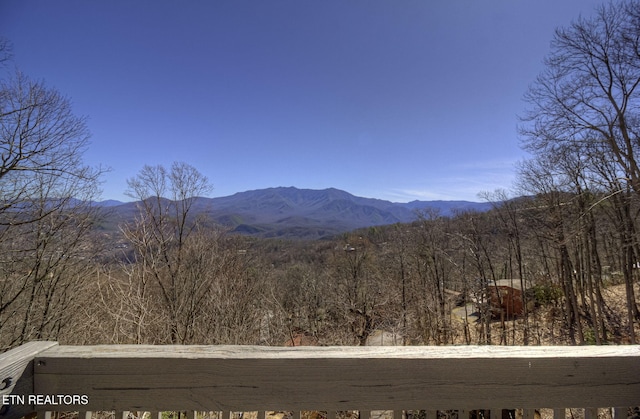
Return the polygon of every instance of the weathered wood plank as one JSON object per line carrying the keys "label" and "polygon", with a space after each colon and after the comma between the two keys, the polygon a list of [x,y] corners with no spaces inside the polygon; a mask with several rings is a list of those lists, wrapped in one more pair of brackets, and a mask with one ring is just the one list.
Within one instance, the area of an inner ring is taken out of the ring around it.
{"label": "weathered wood plank", "polygon": [[628,408],[624,407],[614,406],[612,413],[612,419],[625,419],[627,418],[627,414]]}
{"label": "weathered wood plank", "polygon": [[640,346],[564,347],[492,347],[488,346],[430,347],[342,347],[282,348],[243,346],[150,346],[114,345],[77,347],[61,346],[50,349],[38,356],[35,368],[36,392],[42,394],[88,394],[90,404],[82,410],[223,410],[227,411],[288,410],[334,410],[363,409],[372,410],[417,408],[426,409],[470,409],[499,405],[525,408],[583,406],[590,407],[636,405],[640,403]]}
{"label": "weathered wood plank", "polygon": [[38,353],[58,345],[56,342],[30,342],[21,346],[1,354],[0,355],[0,419],[16,419],[36,412],[27,400],[28,395],[34,394],[33,379],[33,359]]}
{"label": "weathered wood plank", "polygon": [[58,346],[46,353],[49,358],[62,357],[92,358],[96,356],[103,358],[119,358],[123,357],[140,358],[147,358],[159,356],[165,358],[190,358],[245,359],[282,359],[352,358],[417,359],[436,358],[440,359],[463,358],[481,359],[486,358],[537,358],[624,357],[639,357],[640,345],[604,346],[501,346],[414,346],[392,347],[364,347],[360,346],[350,347],[343,346],[323,347],[279,347],[228,345],[219,345],[213,346],[199,345],[96,345],[94,346]]}

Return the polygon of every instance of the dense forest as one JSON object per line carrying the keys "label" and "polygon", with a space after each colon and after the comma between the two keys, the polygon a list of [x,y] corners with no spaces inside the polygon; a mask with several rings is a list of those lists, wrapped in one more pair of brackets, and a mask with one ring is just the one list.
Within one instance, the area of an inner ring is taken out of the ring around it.
{"label": "dense forest", "polygon": [[[73,115],[69,102],[59,93],[17,71],[9,76],[10,42],[0,41],[0,65],[4,65],[0,94],[0,351],[34,340],[47,339],[69,344],[118,343],[280,345],[298,335],[323,345],[362,345],[372,334],[387,330],[403,345],[487,344],[518,345],[639,343],[640,243],[640,167],[637,160],[640,143],[640,1],[625,1],[602,6],[592,19],[580,19],[556,31],[544,72],[533,82],[525,97],[530,107],[520,122],[520,142],[532,157],[518,166],[518,183],[512,191],[495,191],[483,195],[494,207],[485,213],[468,211],[445,217],[435,212],[421,212],[414,223],[372,227],[317,241],[263,239],[231,234],[192,210],[197,197],[209,193],[209,181],[189,163],[175,163],[172,167],[146,166],[128,182],[127,194],[139,204],[133,221],[122,223],[116,235],[103,233],[98,227],[104,213],[92,203],[98,195],[101,169],[84,166],[81,153],[89,146],[86,121]],[[521,310],[510,310],[501,303],[511,298],[498,290],[499,280],[510,280],[510,289],[520,290]]]}

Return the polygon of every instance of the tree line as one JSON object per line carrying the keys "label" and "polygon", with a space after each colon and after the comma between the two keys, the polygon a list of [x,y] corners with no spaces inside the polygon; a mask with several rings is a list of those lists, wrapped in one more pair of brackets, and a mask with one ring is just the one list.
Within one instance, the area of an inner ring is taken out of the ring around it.
{"label": "tree line", "polygon": [[[85,166],[81,155],[90,142],[86,121],[73,114],[68,100],[56,91],[10,68],[11,52],[9,41],[0,42],[0,190],[0,348],[7,349],[35,339],[52,339],[70,343],[280,344],[295,333],[313,334],[321,344],[364,344],[375,330],[390,330],[405,344],[573,344],[638,343],[640,316],[638,308],[640,173],[636,155],[639,145],[640,1],[625,1],[603,4],[591,18],[580,18],[556,31],[543,73],[533,82],[525,97],[529,108],[520,121],[520,142],[532,157],[518,165],[518,182],[513,191],[497,191],[483,194],[495,206],[488,212],[461,212],[449,218],[424,210],[414,223],[370,228],[315,242],[271,240],[232,235],[193,210],[194,200],[210,191],[209,181],[191,165],[146,166],[128,182],[127,194],[139,204],[135,220],[119,226],[129,250],[118,257],[104,257],[109,241],[96,227],[102,214],[91,202],[99,195],[99,181],[104,169]],[[505,278],[522,291],[522,313],[494,312],[490,288]],[[619,309],[613,289],[624,299]]]}

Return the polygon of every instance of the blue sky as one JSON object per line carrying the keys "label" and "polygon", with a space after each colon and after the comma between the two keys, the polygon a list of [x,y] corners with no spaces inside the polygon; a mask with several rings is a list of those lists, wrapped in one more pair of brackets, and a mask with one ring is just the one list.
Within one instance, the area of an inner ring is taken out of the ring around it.
{"label": "blue sky", "polygon": [[357,195],[406,202],[416,199],[479,200],[478,192],[510,188],[515,176],[515,163],[525,157],[518,144],[517,116],[524,113],[523,95],[540,70],[555,28],[592,13],[599,0],[327,0],[222,0],[177,2],[165,0],[0,0],[0,35],[13,42],[14,64],[27,74],[59,90],[72,101],[75,114],[87,116],[93,140],[84,160],[112,169],[104,177],[103,198],[125,200],[126,183],[144,164],[169,166],[174,160],[188,162],[207,176],[214,187],[211,196],[223,196],[246,190],[283,186],[317,189],[336,187]]}

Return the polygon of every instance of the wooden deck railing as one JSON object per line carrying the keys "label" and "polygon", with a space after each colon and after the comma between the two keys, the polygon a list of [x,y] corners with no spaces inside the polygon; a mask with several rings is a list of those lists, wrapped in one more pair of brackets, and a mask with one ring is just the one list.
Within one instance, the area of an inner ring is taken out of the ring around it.
{"label": "wooden deck railing", "polygon": [[322,411],[333,417],[336,411],[357,410],[361,411],[390,410],[398,413],[408,409],[427,410],[427,418],[439,410],[459,410],[486,409],[497,415],[499,409],[525,408],[525,416],[538,408],[553,408],[557,416],[564,418],[564,408],[586,408],[587,416],[597,408],[623,407],[640,405],[640,346],[532,347],[464,346],[430,347],[318,347],[292,348],[245,346],[156,346],[138,345],[60,346],[53,342],[32,342],[0,355],[0,419],[12,419],[52,411],[143,411],[147,412],[188,411],[193,418],[196,411],[260,411],[257,417],[264,417],[264,411]]}

